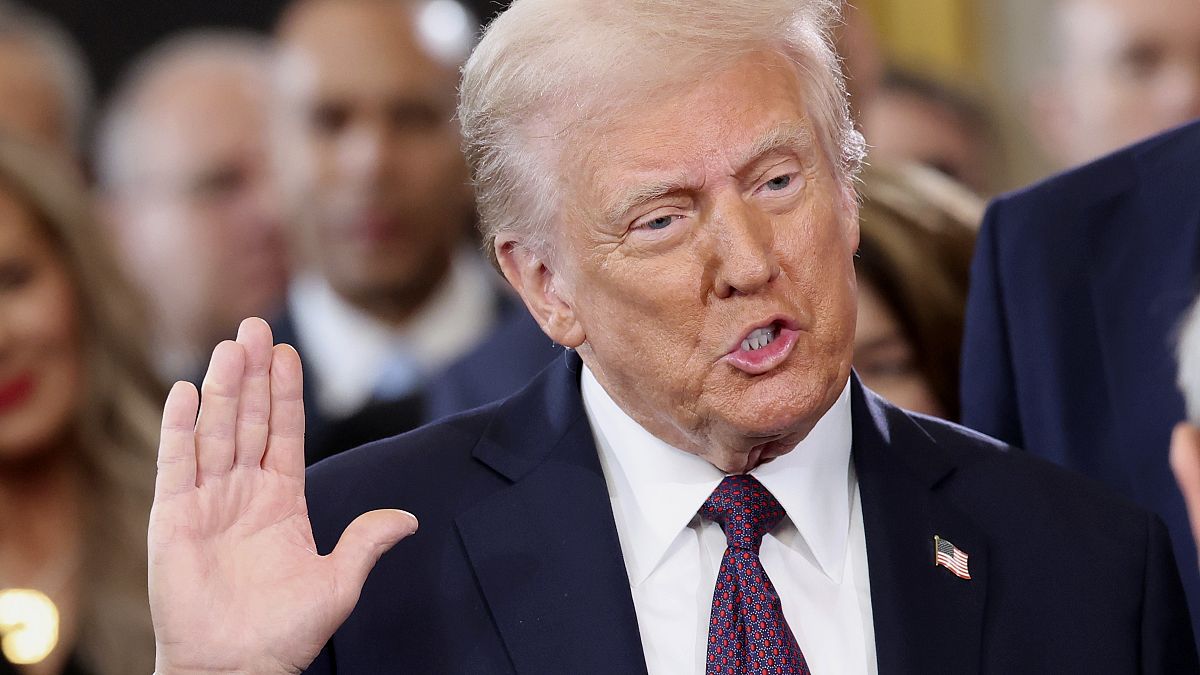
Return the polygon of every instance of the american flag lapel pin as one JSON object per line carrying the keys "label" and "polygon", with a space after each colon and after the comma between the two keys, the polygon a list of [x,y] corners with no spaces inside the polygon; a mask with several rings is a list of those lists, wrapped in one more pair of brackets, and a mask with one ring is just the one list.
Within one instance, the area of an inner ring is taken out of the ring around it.
{"label": "american flag lapel pin", "polygon": [[935,551],[934,566],[942,566],[960,578],[970,580],[969,563],[969,555],[936,534],[933,539]]}

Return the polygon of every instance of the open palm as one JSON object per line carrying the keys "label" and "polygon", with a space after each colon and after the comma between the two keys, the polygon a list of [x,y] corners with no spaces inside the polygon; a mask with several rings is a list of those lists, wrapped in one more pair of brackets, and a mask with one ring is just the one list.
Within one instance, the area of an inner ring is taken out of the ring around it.
{"label": "open palm", "polygon": [[356,518],[330,556],[317,555],[304,496],[302,375],[298,354],[287,345],[273,346],[269,327],[259,319],[243,321],[236,342],[223,342],[214,351],[200,399],[193,385],[178,382],[168,397],[164,410],[157,479],[149,532],[150,599],[157,644],[158,674],[205,672],[297,673],[305,668],[352,610],[367,574],[383,552],[416,529],[416,519],[401,511],[375,511]]}

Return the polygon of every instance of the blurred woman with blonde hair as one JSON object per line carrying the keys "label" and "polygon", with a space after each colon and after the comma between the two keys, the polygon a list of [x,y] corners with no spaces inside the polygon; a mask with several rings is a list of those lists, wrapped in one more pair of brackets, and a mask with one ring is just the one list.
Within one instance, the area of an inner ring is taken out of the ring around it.
{"label": "blurred woman with blonde hair", "polygon": [[158,409],[163,393],[152,373],[140,337],[146,329],[138,306],[95,227],[86,191],[75,172],[51,159],[55,155],[0,135],[0,629],[2,654],[24,674],[90,673],[100,675],[150,672],[153,668],[153,642],[146,593],[145,533],[152,496]]}

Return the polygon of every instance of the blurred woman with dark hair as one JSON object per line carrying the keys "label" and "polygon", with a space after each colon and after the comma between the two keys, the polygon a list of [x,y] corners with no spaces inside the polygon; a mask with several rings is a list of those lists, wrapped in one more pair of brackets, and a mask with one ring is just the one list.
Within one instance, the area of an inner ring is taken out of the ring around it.
{"label": "blurred woman with dark hair", "polygon": [[880,165],[869,168],[864,174],[860,212],[861,242],[856,265],[859,283],[859,302],[854,367],[865,384],[891,401],[911,410],[954,420],[959,419],[959,364],[971,259],[977,229],[984,204],[968,190],[934,170],[912,165]]}
{"label": "blurred woman with dark hair", "polygon": [[145,536],[153,488],[157,417],[163,394],[149,366],[140,338],[146,329],[137,305],[94,225],[85,190],[73,170],[56,164],[48,153],[0,135],[0,626],[2,654],[25,674],[91,673],[102,675],[152,671],[153,643],[146,593]]}

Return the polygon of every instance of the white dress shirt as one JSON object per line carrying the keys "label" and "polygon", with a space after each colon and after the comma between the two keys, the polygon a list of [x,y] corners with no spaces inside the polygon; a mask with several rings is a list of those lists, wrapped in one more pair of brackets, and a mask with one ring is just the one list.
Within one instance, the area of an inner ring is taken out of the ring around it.
{"label": "white dress shirt", "polygon": [[[696,513],[726,474],[697,456],[677,449],[658,439],[621,410],[586,367],[582,375],[582,396],[605,474],[650,675],[704,673],[708,627],[714,588],[727,540],[718,524],[702,520]],[[781,598],[784,615],[813,673],[820,675],[875,675],[877,668],[865,540],[860,501],[851,456],[851,416],[848,382],[839,399],[795,450],[750,471],[781,503],[787,515],[763,541],[759,558]]]}
{"label": "white dress shirt", "polygon": [[312,274],[299,277],[290,285],[288,301],[305,365],[320,383],[317,394],[320,407],[332,417],[348,415],[364,406],[379,389],[381,373],[401,365],[411,368],[416,386],[423,377],[444,368],[482,341],[497,320],[497,288],[489,279],[491,272],[470,252],[462,252],[455,257],[446,277],[430,297],[403,326],[395,327],[378,320],[339,297],[324,279]]}

